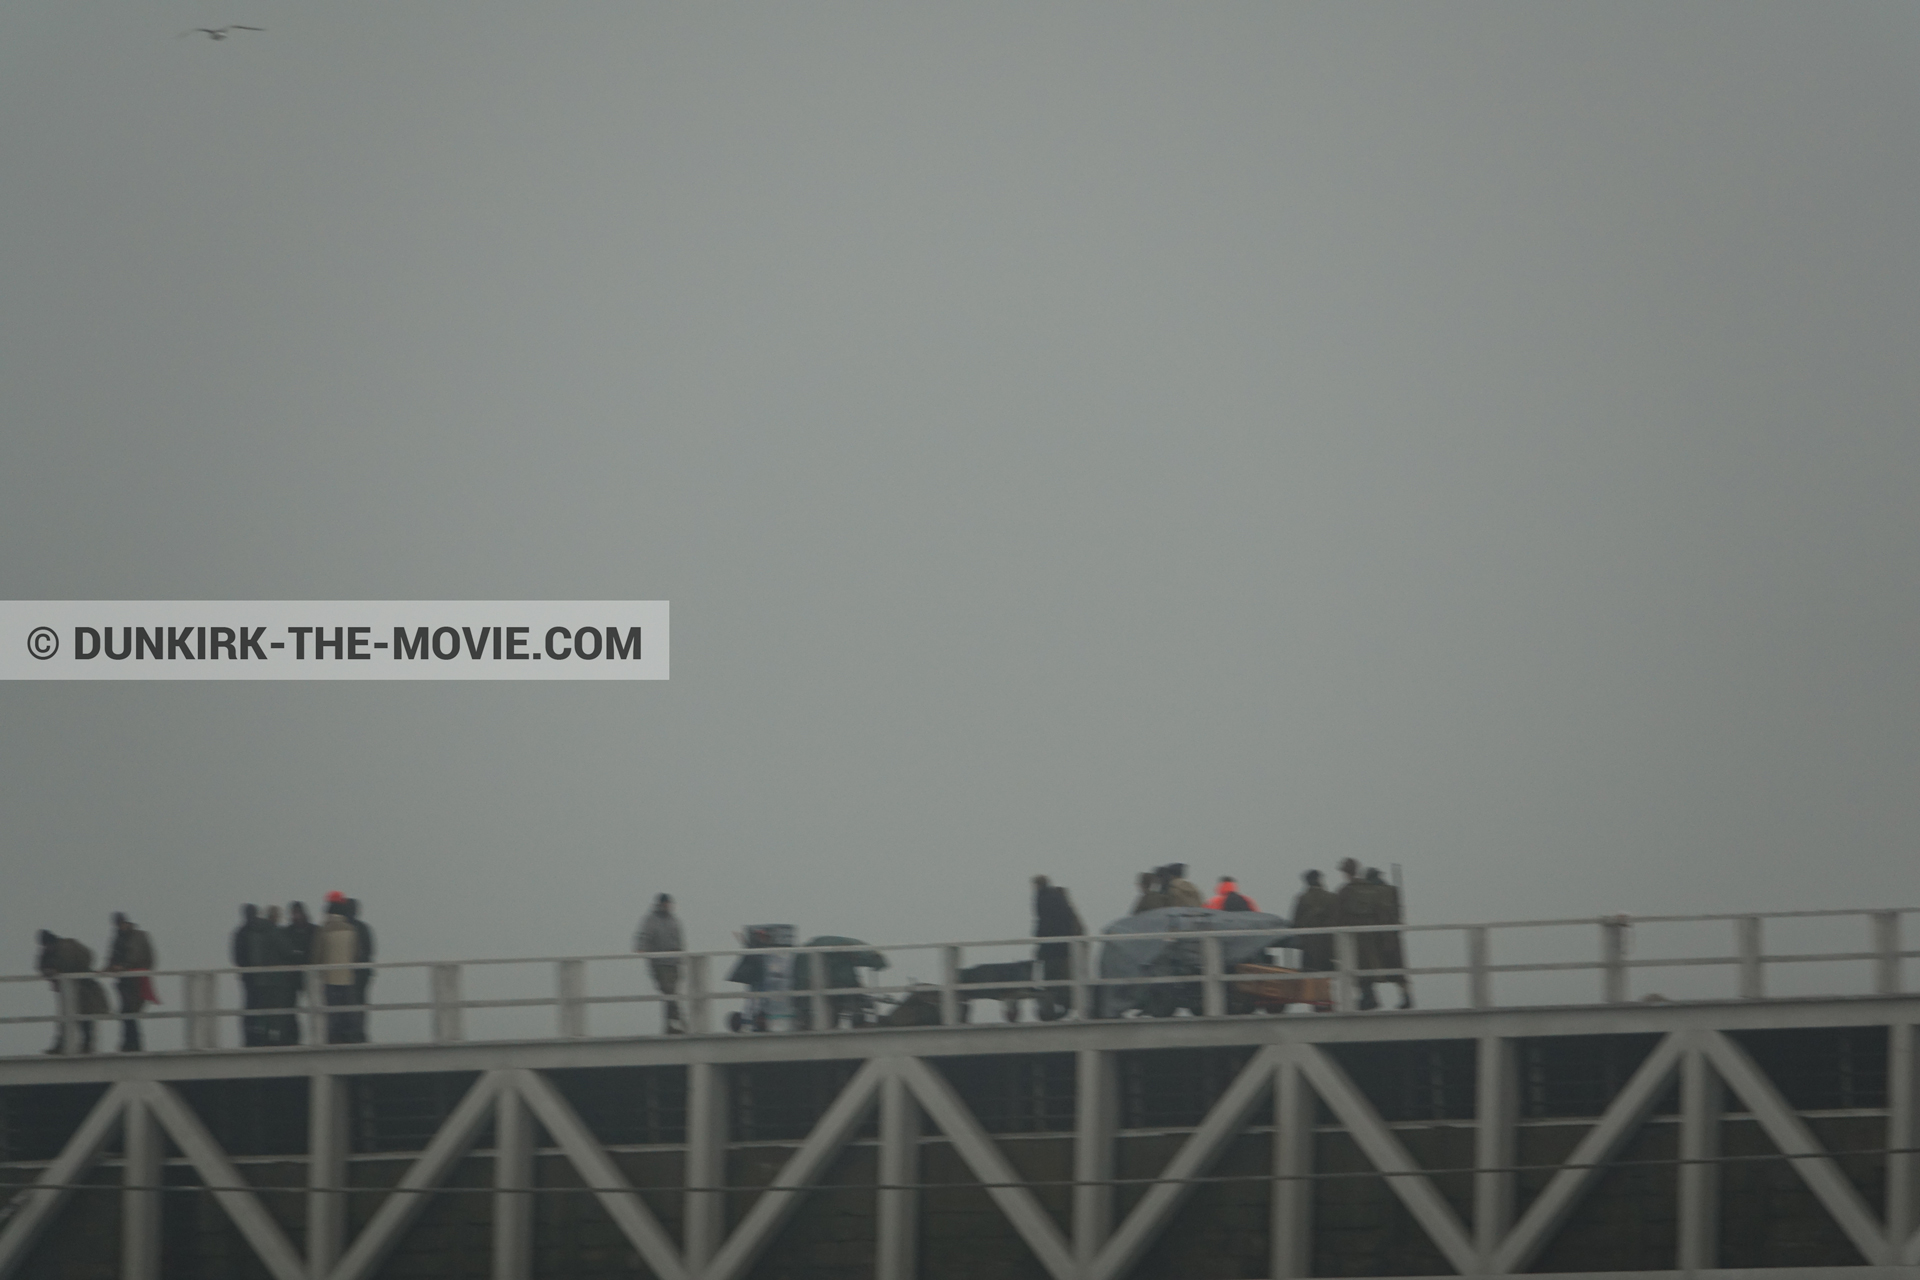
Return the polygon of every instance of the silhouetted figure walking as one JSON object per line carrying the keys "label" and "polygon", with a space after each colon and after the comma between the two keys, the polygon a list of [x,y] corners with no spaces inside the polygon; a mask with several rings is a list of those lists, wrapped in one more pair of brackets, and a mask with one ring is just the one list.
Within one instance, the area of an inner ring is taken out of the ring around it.
{"label": "silhouetted figure walking", "polygon": [[111,915],[114,931],[108,950],[106,971],[120,975],[115,984],[122,1021],[120,1052],[137,1052],[143,1050],[142,1026],[137,1016],[149,1002],[158,1003],[157,996],[148,973],[156,964],[155,950],[148,934],[136,926],[124,913],[116,912]]}
{"label": "silhouetted figure walking", "polygon": [[[43,929],[38,935],[40,951],[36,961],[36,969],[48,979],[57,996],[57,1011],[62,1021],[56,1026],[53,1044],[45,1051],[51,1054],[92,1053],[94,1049],[94,1018],[109,1013],[105,995],[98,981],[91,977],[74,977],[93,972],[92,951],[76,938],[63,938]],[[77,1029],[77,1047],[66,1034],[69,1026]]]}
{"label": "silhouetted figure walking", "polygon": [[[684,939],[680,922],[673,912],[673,900],[670,894],[658,894],[652,908],[642,920],[636,932],[634,950],[641,953],[679,952],[684,950]],[[668,997],[676,996],[681,967],[678,957],[648,961],[651,975],[658,991]],[[663,1027],[666,1034],[681,1034],[686,1030],[677,1002],[670,998],[665,1002]]]}
{"label": "silhouetted figure walking", "polygon": [[[1047,876],[1038,875],[1033,878],[1034,936],[1039,937],[1076,937],[1085,934],[1085,928],[1065,888],[1051,884]],[[1071,976],[1070,944],[1062,942],[1040,943],[1036,950],[1036,959],[1041,967],[1043,980],[1051,982],[1068,980]],[[1041,1020],[1055,1020],[1065,1015],[1071,1007],[1071,990],[1047,985],[1038,1003]]]}
{"label": "silhouetted figure walking", "polygon": [[[345,904],[345,915],[355,933],[355,961],[363,965],[371,964],[375,955],[375,943],[373,931],[361,916],[361,902],[357,899],[346,899]],[[363,1006],[369,1003],[370,986],[375,976],[374,969],[363,967],[355,970],[355,1003]],[[369,1012],[363,1009],[353,1014],[358,1042],[363,1043],[368,1039]]]}
{"label": "silhouetted figure walking", "polygon": [[[1338,920],[1337,901],[1335,895],[1324,887],[1322,872],[1310,869],[1301,876],[1306,886],[1293,902],[1290,923],[1297,928],[1322,928],[1334,926]],[[1301,968],[1308,971],[1328,971],[1333,969],[1333,935],[1318,935],[1295,938],[1293,945],[1301,954]]]}

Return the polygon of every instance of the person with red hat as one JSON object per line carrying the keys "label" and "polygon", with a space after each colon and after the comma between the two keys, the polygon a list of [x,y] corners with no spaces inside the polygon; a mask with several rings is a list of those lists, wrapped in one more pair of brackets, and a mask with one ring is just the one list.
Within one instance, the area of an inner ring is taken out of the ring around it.
{"label": "person with red hat", "polygon": [[[325,907],[325,919],[316,932],[312,962],[328,966],[320,971],[318,985],[322,1003],[328,1006],[350,1006],[358,1003],[354,970],[350,967],[357,958],[357,934],[346,914],[344,895],[329,895]],[[359,1043],[364,1037],[353,1012],[330,1012],[325,1020],[328,1043]]]}

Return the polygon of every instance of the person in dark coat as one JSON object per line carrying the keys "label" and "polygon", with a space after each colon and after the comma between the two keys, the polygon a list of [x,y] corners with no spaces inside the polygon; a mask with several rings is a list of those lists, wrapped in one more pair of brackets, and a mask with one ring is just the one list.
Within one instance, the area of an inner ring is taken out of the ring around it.
{"label": "person in dark coat", "polygon": [[[1363,967],[1400,971],[1380,980],[1399,986],[1401,994],[1400,1009],[1413,1008],[1410,978],[1404,971],[1407,963],[1402,935],[1396,931],[1368,935],[1374,943],[1370,963],[1363,960]],[[1399,890],[1385,879],[1380,868],[1370,867],[1365,872],[1363,882],[1372,896],[1377,923],[1396,924],[1403,923]]]}
{"label": "person in dark coat", "polygon": [[[1033,876],[1034,894],[1033,904],[1035,937],[1076,937],[1087,932],[1064,887],[1051,884],[1047,876]],[[1036,950],[1036,958],[1041,966],[1042,978],[1050,982],[1068,980],[1071,976],[1070,943],[1041,943]],[[1038,1002],[1040,1018],[1053,1021],[1063,1016],[1071,1006],[1072,997],[1070,988],[1047,986]]]}
{"label": "person in dark coat", "polygon": [[[344,903],[344,914],[354,930],[356,941],[355,961],[368,965],[375,957],[375,942],[373,930],[361,917],[361,902],[357,899],[347,899]],[[369,1003],[368,993],[376,972],[370,968],[356,968],[354,972],[354,992],[356,1004],[365,1005]],[[358,1043],[367,1043],[369,1014],[363,1010],[351,1016]]]}
{"label": "person in dark coat", "polygon": [[[271,963],[270,927],[255,904],[247,903],[241,907],[242,922],[230,936],[230,962],[236,969],[252,969]],[[244,1008],[251,1010],[265,1007],[270,985],[266,976],[243,972],[240,976]],[[267,1018],[250,1013],[242,1018],[243,1044],[249,1048],[267,1044]]]}
{"label": "person in dark coat", "polygon": [[[109,1013],[106,997],[99,982],[91,977],[63,979],[62,975],[89,974],[93,971],[92,951],[77,939],[61,937],[43,929],[38,935],[40,948],[35,967],[50,983],[57,995],[57,1008],[62,1021],[56,1025],[54,1042],[46,1052],[52,1054],[79,1052],[87,1055],[94,1051],[94,1018]],[[68,1043],[64,1032],[69,1024],[78,1027],[78,1047]]]}
{"label": "person in dark coat", "polygon": [[[1339,865],[1347,880],[1336,895],[1337,925],[1388,925],[1400,923],[1398,892],[1382,878],[1376,867],[1363,874],[1357,860],[1346,858]],[[1404,968],[1405,960],[1400,935],[1384,931],[1355,934],[1357,967],[1362,970],[1396,970]],[[1359,978],[1361,1010],[1378,1008],[1375,985],[1384,981],[1401,987],[1401,1008],[1411,1007],[1412,1000],[1408,978],[1403,972]]]}
{"label": "person in dark coat", "polygon": [[155,950],[148,934],[136,926],[124,913],[116,912],[111,915],[114,931],[108,950],[106,971],[122,975],[115,982],[122,1019],[121,1052],[137,1052],[143,1049],[142,1028],[137,1016],[149,1002],[158,1002],[148,972],[156,966]]}
{"label": "person in dark coat", "polygon": [[[261,990],[261,1008],[286,1011],[266,1016],[264,1043],[276,1046],[297,1045],[300,1041],[297,1015],[293,1014],[301,975],[283,971],[254,975]],[[285,928],[280,921],[280,909],[276,904],[266,907],[265,921],[267,928],[262,948],[262,963],[277,969],[294,963],[292,944]]]}
{"label": "person in dark coat", "polygon": [[[290,960],[288,964],[303,965],[312,964],[314,937],[318,926],[311,920],[304,902],[292,901],[287,907],[288,921],[284,928]],[[311,987],[310,974],[295,974],[294,988],[298,992],[309,992]]]}
{"label": "person in dark coat", "polygon": [[[1337,902],[1334,894],[1324,887],[1322,872],[1310,869],[1301,876],[1306,886],[1292,904],[1291,924],[1298,928],[1321,928],[1333,926],[1337,921]],[[1307,971],[1330,971],[1333,967],[1333,935],[1299,937],[1294,944],[1301,954],[1301,968]]]}
{"label": "person in dark coat", "polygon": [[[318,926],[310,917],[303,901],[292,901],[287,906],[288,921],[283,930],[289,965],[312,965]],[[303,997],[308,1005],[321,1004],[316,975],[304,971],[287,975],[296,1006]],[[302,1039],[301,1020],[297,1014],[290,1016],[292,1024],[287,1043],[298,1044]]]}

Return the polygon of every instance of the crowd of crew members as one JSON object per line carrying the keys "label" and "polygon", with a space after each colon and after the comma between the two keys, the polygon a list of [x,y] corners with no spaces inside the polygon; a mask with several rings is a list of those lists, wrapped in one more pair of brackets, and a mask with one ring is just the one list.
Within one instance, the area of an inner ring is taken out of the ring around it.
{"label": "crowd of crew members", "polygon": [[[241,922],[231,936],[231,962],[239,974],[243,997],[242,1038],[246,1047],[294,1046],[302,1043],[300,1005],[327,1009],[322,1024],[326,1044],[366,1043],[375,943],[358,901],[337,891],[327,894],[321,921],[312,920],[304,903],[241,907]],[[114,912],[105,965],[96,970],[92,950],[77,939],[41,930],[36,968],[53,986],[60,1000],[60,1018],[49,1053],[94,1053],[96,1020],[114,1014],[97,973],[112,982],[121,1020],[120,1052],[143,1050],[141,1011],[160,1000],[148,973],[158,966],[153,940],[124,913]],[[1348,857],[1336,865],[1344,880],[1338,891],[1326,889],[1322,871],[1307,870],[1288,919],[1293,929],[1401,924],[1400,894],[1379,872]],[[678,1035],[688,1029],[678,1002],[684,935],[670,894],[659,893],[635,933],[633,951],[660,956],[649,960],[650,975],[663,1000],[665,1032]],[[1199,908],[1227,912],[1259,912],[1259,907],[1233,876],[1220,876],[1209,899],[1186,876],[1186,864],[1170,863],[1139,874],[1133,915],[1165,908]],[[1388,972],[1360,979],[1361,1009],[1377,1008],[1374,986],[1381,981],[1400,987],[1402,1009],[1413,1003],[1404,955],[1399,933],[1384,930],[1355,934],[1357,969]],[[1066,889],[1039,875],[1033,878],[1034,936],[1043,940],[1087,936],[1088,932]],[[1044,984],[1064,983],[1071,975],[1068,943],[1042,941],[1035,950],[1036,975]],[[1323,934],[1291,939],[1306,973],[1335,969],[1334,936]],[[1048,1021],[1066,1015],[1069,1000],[1064,986],[1037,987],[1038,1016]]]}

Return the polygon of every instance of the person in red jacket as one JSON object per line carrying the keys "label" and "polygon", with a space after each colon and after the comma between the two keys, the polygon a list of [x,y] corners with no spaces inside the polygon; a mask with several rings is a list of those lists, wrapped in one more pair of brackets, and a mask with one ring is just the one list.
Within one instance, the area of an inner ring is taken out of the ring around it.
{"label": "person in red jacket", "polygon": [[1216,887],[1216,895],[1206,903],[1208,908],[1215,910],[1252,912],[1258,910],[1257,906],[1250,897],[1241,892],[1234,878],[1230,876],[1221,876]]}

